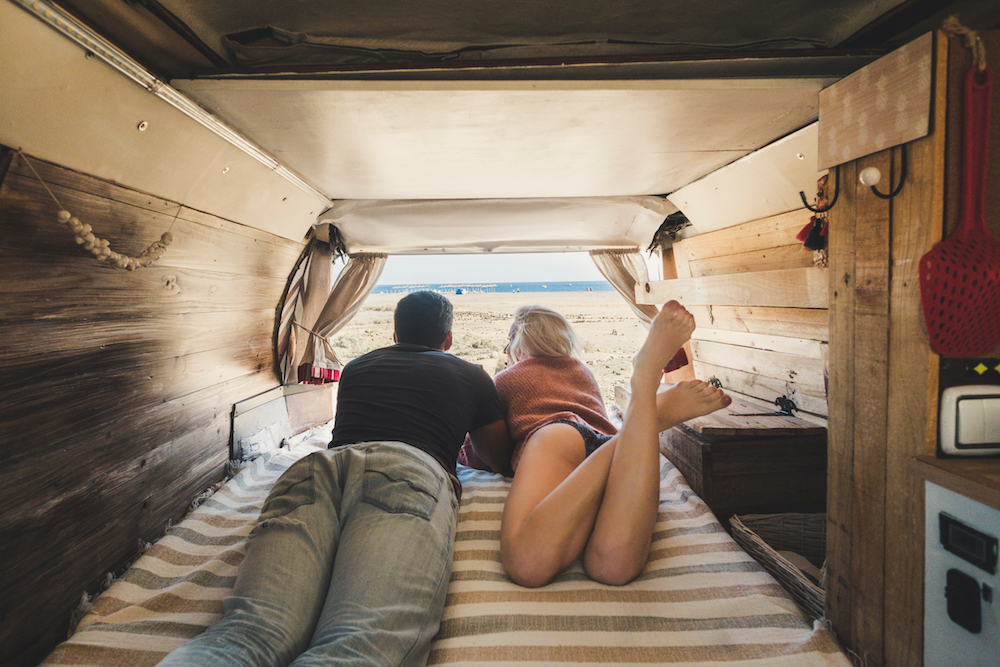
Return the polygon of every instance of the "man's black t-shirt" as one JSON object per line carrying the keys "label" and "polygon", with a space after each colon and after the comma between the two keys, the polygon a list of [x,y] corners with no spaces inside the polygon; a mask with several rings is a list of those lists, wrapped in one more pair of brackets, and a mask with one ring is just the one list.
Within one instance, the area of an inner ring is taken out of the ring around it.
{"label": "man's black t-shirt", "polygon": [[419,345],[402,343],[379,349],[350,361],[343,370],[339,384],[336,417],[331,447],[367,441],[401,441],[428,452],[451,472],[455,472],[457,455],[466,433],[502,419],[503,413],[493,381],[482,368],[443,352]]}

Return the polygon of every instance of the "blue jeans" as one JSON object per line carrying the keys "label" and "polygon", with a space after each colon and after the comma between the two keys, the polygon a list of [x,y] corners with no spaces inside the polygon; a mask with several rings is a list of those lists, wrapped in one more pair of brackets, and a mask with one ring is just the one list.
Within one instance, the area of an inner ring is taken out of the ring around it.
{"label": "blue jeans", "polygon": [[160,666],[199,665],[283,666],[338,665],[426,665],[431,641],[438,630],[451,570],[458,502],[449,476],[431,456],[404,443],[380,442],[351,445],[310,455],[292,465],[273,486],[250,540],[231,595],[224,600],[225,614],[216,624],[167,656]]}

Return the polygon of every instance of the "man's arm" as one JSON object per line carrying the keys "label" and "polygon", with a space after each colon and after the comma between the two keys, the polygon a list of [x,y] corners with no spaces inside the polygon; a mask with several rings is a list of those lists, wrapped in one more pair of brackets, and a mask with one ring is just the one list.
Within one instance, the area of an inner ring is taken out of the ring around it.
{"label": "man's arm", "polygon": [[501,419],[481,427],[469,433],[476,455],[493,470],[507,477],[513,476],[513,471],[511,467],[511,458],[513,445],[511,441],[508,428],[505,420]]}

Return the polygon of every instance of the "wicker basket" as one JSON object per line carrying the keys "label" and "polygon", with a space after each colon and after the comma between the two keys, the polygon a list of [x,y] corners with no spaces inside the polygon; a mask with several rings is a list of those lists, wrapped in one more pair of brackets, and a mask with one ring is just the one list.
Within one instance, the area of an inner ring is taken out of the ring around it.
{"label": "wicker basket", "polygon": [[800,554],[815,564],[820,565],[825,561],[826,513],[786,513],[780,514],[732,516],[730,520],[733,538],[771,574],[775,577],[801,607],[815,620],[824,617],[824,590],[809,579],[792,563],[777,552],[787,550]]}

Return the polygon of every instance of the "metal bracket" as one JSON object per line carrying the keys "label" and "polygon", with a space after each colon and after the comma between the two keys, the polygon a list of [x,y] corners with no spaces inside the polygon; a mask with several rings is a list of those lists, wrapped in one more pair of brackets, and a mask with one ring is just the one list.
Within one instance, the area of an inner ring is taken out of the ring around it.
{"label": "metal bracket", "polygon": [[792,412],[798,409],[794,402],[786,396],[782,395],[775,399],[775,404],[779,407],[779,411],[764,413],[755,413],[745,414],[731,413],[735,416],[794,416]]}

